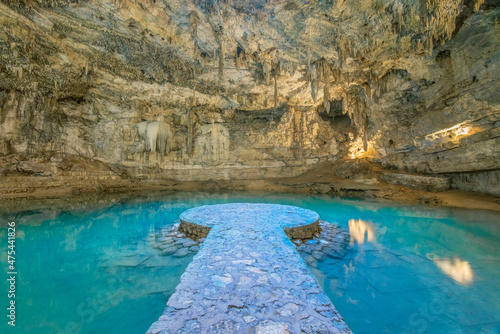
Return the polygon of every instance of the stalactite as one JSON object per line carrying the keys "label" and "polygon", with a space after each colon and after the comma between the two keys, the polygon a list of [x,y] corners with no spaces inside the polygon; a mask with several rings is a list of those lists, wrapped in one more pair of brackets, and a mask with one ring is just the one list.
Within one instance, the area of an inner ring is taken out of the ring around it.
{"label": "stalactite", "polygon": [[170,125],[162,121],[158,121],[149,123],[145,121],[137,124],[137,129],[139,134],[144,140],[144,151],[157,152],[162,156],[168,154],[171,148],[172,140],[173,137]]}
{"label": "stalactite", "polygon": [[297,65],[296,63],[292,63],[290,75],[293,77],[295,74],[297,69]]}
{"label": "stalactite", "polygon": [[245,58],[245,53],[243,48],[239,46],[237,46],[235,54],[235,59],[236,69],[239,70],[240,70],[242,64]]}
{"label": "stalactite", "polygon": [[330,108],[330,75],[331,77],[330,70],[330,65],[325,62],[323,73],[325,83],[324,88],[323,105],[327,113],[329,114]]}
{"label": "stalactite", "polygon": [[313,100],[314,103],[316,103],[317,99],[317,90],[318,80],[317,69],[314,63],[309,66],[310,70],[310,78],[311,92],[311,96]]}
{"label": "stalactite", "polygon": [[238,52],[236,52],[235,55],[235,62],[236,70],[239,71],[241,66],[240,61],[241,61],[239,55],[238,57]]}
{"label": "stalactite", "polygon": [[17,75],[20,80],[24,79],[23,78],[23,68],[21,67],[17,67],[16,70]]}
{"label": "stalactite", "polygon": [[326,85],[325,83],[324,90],[323,105],[327,113],[328,115],[330,111],[330,94],[329,90],[330,90],[329,80],[327,80]]}
{"label": "stalactite", "polygon": [[311,93],[312,100],[316,103],[317,99],[318,90],[320,86],[320,82],[327,80],[328,82],[330,75],[330,69],[328,64],[325,59],[322,58],[309,65],[310,71]]}
{"label": "stalactite", "polygon": [[189,25],[191,37],[195,39],[197,38],[197,34],[199,18],[197,13],[194,9],[193,11],[191,11],[189,18]]}
{"label": "stalactite", "polygon": [[142,122],[137,125],[139,134],[142,138],[146,138],[147,127],[148,123],[149,122],[145,121],[143,122]]}
{"label": "stalactite", "polygon": [[274,72],[274,110],[277,110],[278,98],[278,94],[277,77],[276,69]]}
{"label": "stalactite", "polygon": [[372,100],[372,91],[370,85],[368,83],[364,83],[363,86],[364,91],[365,95],[368,99]]}
{"label": "stalactite", "polygon": [[429,47],[429,56],[432,56],[433,50],[433,38],[432,33],[431,33],[428,39]]}
{"label": "stalactite", "polygon": [[222,83],[224,67],[225,51],[225,46],[223,41],[220,41],[220,47],[219,62],[218,73],[219,77],[219,81],[221,81]]}
{"label": "stalactite", "polygon": [[264,80],[267,86],[268,85],[269,85],[271,70],[271,65],[269,60],[265,59],[262,65],[263,75]]}
{"label": "stalactite", "polygon": [[163,122],[153,122],[148,125],[146,135],[146,141],[148,144],[148,149],[152,152],[159,152],[161,156],[167,154],[170,150],[171,141],[172,135],[170,127],[167,123]]}
{"label": "stalactite", "polygon": [[199,18],[197,13],[194,9],[190,14],[189,19],[189,23],[190,33],[193,40],[193,48],[195,54],[198,48],[197,43],[197,38],[198,24]]}
{"label": "stalactite", "polygon": [[187,132],[188,130],[187,143],[187,152],[188,156],[192,156],[193,148],[193,120],[192,122],[193,115],[192,108],[189,108],[188,111],[188,127]]}
{"label": "stalactite", "polygon": [[420,39],[419,38],[416,42],[416,45],[414,49],[419,53],[423,51],[424,49],[424,47]]}
{"label": "stalactite", "polygon": [[326,60],[322,58],[315,62],[315,65],[317,68],[318,79],[322,80],[328,77],[329,77],[330,72],[329,67],[329,65]]}
{"label": "stalactite", "polygon": [[281,75],[286,72],[287,74],[289,73],[288,66],[288,62],[281,60],[279,61],[278,62],[278,74]]}
{"label": "stalactite", "polygon": [[480,7],[484,2],[484,0],[476,0],[474,6],[474,11],[478,11]]}
{"label": "stalactite", "polygon": [[349,110],[349,106],[348,102],[349,98],[348,92],[345,92],[345,95],[343,99],[342,100],[342,114],[348,114]]}
{"label": "stalactite", "polygon": [[368,144],[367,133],[366,129],[364,129],[363,134],[363,148],[365,152],[368,151]]}

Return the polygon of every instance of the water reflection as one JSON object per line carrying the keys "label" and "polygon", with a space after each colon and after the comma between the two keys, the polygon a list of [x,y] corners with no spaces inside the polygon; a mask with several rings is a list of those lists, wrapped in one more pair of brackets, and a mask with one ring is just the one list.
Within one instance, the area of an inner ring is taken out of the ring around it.
{"label": "water reflection", "polygon": [[[121,203],[102,208],[74,211],[44,211],[48,216],[36,215],[31,210],[25,217],[22,212],[13,214],[4,221],[16,221],[16,265],[20,268],[17,278],[19,293],[16,297],[16,305],[23,314],[17,325],[18,333],[101,333],[145,332],[151,323],[157,319],[166,301],[174,291],[182,273],[191,261],[192,253],[182,257],[160,254],[156,242],[158,228],[169,225],[191,204],[184,202],[174,203],[144,202],[135,204]],[[7,264],[7,229],[0,225],[0,263]],[[5,323],[0,324],[0,333],[9,332]],[[0,290],[6,290],[6,281],[0,283]],[[117,325],[117,318],[128,320]],[[102,331],[103,322],[110,323]],[[137,317],[140,309],[144,314]]]}
{"label": "water reflection", "polygon": [[373,223],[361,220],[350,219],[348,223],[350,236],[350,245],[353,245],[355,241],[359,244],[362,244],[366,242],[376,242],[375,232],[375,228]]}
{"label": "water reflection", "polygon": [[428,255],[428,258],[434,261],[435,265],[445,274],[449,276],[459,284],[464,285],[469,285],[473,282],[474,278],[474,274],[471,267],[469,262],[461,259],[458,257],[454,257],[453,259],[445,258],[441,258],[432,255]]}

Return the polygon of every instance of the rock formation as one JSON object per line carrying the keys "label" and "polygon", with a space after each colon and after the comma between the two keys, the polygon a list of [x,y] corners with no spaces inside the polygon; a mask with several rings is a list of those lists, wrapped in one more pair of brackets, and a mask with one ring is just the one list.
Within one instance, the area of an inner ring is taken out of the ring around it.
{"label": "rock formation", "polygon": [[[356,164],[361,158],[373,168],[389,173],[445,178],[449,187],[500,195],[500,46],[499,3],[495,0],[350,0],[253,0],[185,0],[175,1],[153,0],[0,0],[0,173],[5,176],[32,175],[56,177],[78,169],[78,164],[130,180],[162,175],[169,179],[199,181],[244,178],[262,179],[283,176],[297,176],[325,162],[344,161]],[[404,180],[404,176],[380,178],[387,180]]]}

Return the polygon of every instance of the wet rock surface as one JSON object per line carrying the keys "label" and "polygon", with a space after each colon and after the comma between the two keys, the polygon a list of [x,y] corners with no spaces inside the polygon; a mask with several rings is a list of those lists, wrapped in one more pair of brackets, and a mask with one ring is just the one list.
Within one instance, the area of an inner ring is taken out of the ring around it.
{"label": "wet rock surface", "polygon": [[146,266],[144,267],[164,267],[171,264],[171,257],[182,258],[192,256],[198,252],[200,246],[203,242],[203,239],[194,241],[178,231],[180,222],[177,222],[172,225],[165,226],[157,232],[151,230],[147,240],[148,249],[144,249],[132,251],[123,251],[118,255],[105,259],[101,262],[100,266],[106,268]]}
{"label": "wet rock surface", "polygon": [[349,231],[340,228],[336,225],[320,220],[319,225],[322,231],[309,240],[294,240],[293,242],[295,245],[298,252],[299,252],[308,266],[316,267],[316,263],[328,257],[336,259],[340,259],[345,257],[348,251],[347,246],[350,240]]}
{"label": "wet rock surface", "polygon": [[171,226],[163,227],[158,233],[154,247],[160,251],[160,255],[171,255],[175,257],[183,257],[189,254],[196,254],[199,250],[201,244],[203,243],[204,239],[199,239],[196,241],[192,240],[182,233],[179,230],[180,221],[178,221]]}
{"label": "wet rock surface", "polygon": [[318,223],[319,216],[311,211],[289,206],[258,204],[227,204],[201,207],[189,210],[181,215],[181,220],[212,227],[200,250],[188,267],[174,293],[169,300],[162,316],[149,329],[147,333],[351,333],[347,326],[304,263],[283,229]]}

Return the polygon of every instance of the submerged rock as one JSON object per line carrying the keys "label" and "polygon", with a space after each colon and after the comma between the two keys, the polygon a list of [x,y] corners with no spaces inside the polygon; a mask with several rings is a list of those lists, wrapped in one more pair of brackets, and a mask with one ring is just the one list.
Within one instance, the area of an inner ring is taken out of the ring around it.
{"label": "submerged rock", "polygon": [[182,257],[186,256],[189,252],[189,249],[183,248],[179,249],[171,256],[178,257]]}

